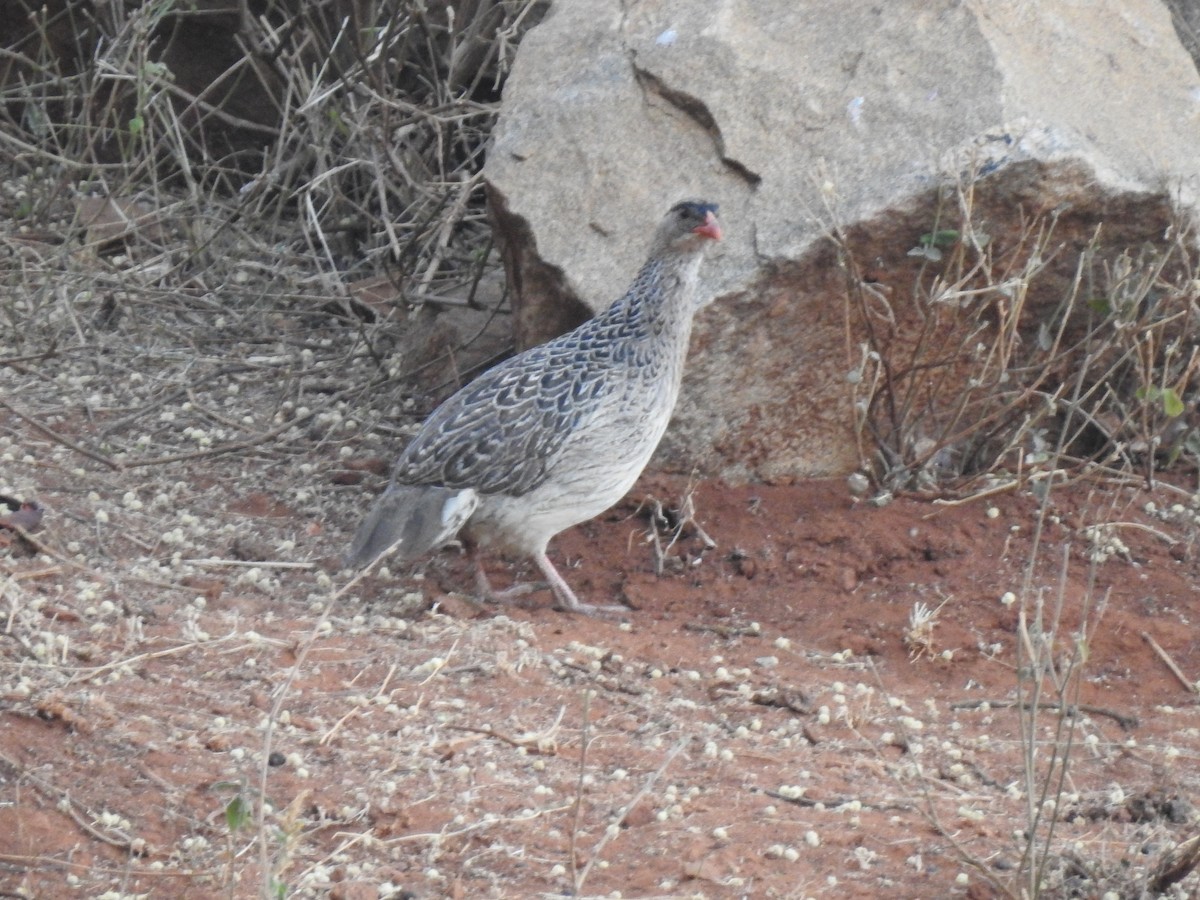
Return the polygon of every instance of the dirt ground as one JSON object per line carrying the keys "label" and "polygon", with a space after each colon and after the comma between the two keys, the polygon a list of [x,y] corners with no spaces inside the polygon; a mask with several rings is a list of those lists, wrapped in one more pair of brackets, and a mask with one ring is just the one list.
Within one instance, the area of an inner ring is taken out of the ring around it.
{"label": "dirt ground", "polygon": [[[1044,851],[1048,821],[1056,820],[1045,870],[1051,896],[1137,897],[1156,876],[1166,896],[1195,896],[1200,876],[1165,877],[1174,844],[1196,834],[1200,709],[1148,640],[1153,639],[1189,679],[1200,677],[1196,503],[1190,486],[1088,478],[1052,489],[1036,554],[1039,499],[1015,488],[955,505],[902,496],[883,506],[856,501],[841,480],[747,487],[649,473],[619,508],[560,537],[551,553],[581,597],[629,605],[622,622],[574,617],[551,609],[544,590],[517,608],[480,607],[465,594],[472,582],[469,562],[451,547],[413,571],[375,572],[332,601],[351,576],[333,566],[374,489],[381,457],[324,444],[284,454],[249,451],[113,470],[71,449],[66,419],[54,435],[10,414],[0,435],[3,492],[35,489],[46,510],[39,555],[0,531],[4,626],[0,650],[0,896],[192,898],[282,896],[342,898],[605,897],[646,898],[987,897],[1020,891],[1030,804],[1058,814],[1040,819],[1033,850]],[[1036,776],[1027,783],[1023,765],[1017,646],[1023,606],[1029,643],[1050,649],[1060,679],[1081,649],[1069,686],[1078,716],[1059,716],[1048,688],[1032,723]],[[700,530],[651,529],[646,496],[675,509],[690,490]],[[492,560],[498,584],[530,572],[519,563]],[[1055,753],[1070,753],[1065,778],[1049,778]]]}
{"label": "dirt ground", "polygon": [[[35,549],[10,529],[0,533],[0,897],[79,898],[734,898],[1019,896],[1038,872],[1049,897],[1199,896],[1200,711],[1193,683],[1200,677],[1200,503],[1194,471],[1182,470],[1150,489],[1135,474],[1076,472],[1045,494],[1046,472],[969,487],[962,502],[931,497],[855,498],[843,480],[752,486],[650,472],[618,508],[557,538],[550,553],[582,599],[630,608],[612,621],[554,611],[544,589],[505,609],[474,603],[470,563],[452,546],[411,570],[379,569],[356,582],[336,565],[412,423],[456,376],[497,351],[486,339],[493,311],[460,308],[459,320],[397,320],[389,302],[374,325],[348,316],[298,254],[257,262],[236,242],[167,285],[161,256],[96,256],[58,235],[19,230],[5,236],[0,332],[0,495],[45,507]],[[522,561],[490,560],[496,585],[532,575]],[[657,522],[651,510],[689,508],[695,521]],[[475,362],[444,351],[470,343]]]}

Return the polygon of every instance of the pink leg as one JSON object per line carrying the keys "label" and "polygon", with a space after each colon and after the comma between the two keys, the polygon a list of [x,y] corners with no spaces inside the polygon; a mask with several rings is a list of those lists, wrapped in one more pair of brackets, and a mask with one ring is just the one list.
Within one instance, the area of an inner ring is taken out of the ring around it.
{"label": "pink leg", "polygon": [[590,615],[609,615],[617,613],[629,613],[628,607],[620,605],[597,605],[581,603],[544,552],[543,551],[533,555],[533,559],[547,579],[560,608],[566,611]]}
{"label": "pink leg", "polygon": [[527,583],[517,584],[503,591],[498,591],[493,588],[484,568],[481,554],[473,549],[472,553],[475,563],[477,592],[481,598],[494,603],[506,603],[539,589],[539,585]]}
{"label": "pink leg", "polygon": [[503,604],[548,586],[554,595],[558,608],[574,613],[603,616],[628,613],[629,609],[622,605],[594,605],[580,602],[572,590],[543,551],[531,555],[549,584],[531,583],[519,583],[505,590],[497,591],[492,586],[483,565],[482,553],[471,543],[468,547],[475,563],[477,592],[481,598],[491,602]]}

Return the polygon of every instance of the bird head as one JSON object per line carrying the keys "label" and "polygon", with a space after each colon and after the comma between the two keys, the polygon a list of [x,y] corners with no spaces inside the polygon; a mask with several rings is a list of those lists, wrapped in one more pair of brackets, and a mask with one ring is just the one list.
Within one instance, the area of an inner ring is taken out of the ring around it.
{"label": "bird head", "polygon": [[693,251],[702,249],[709,240],[722,240],[722,230],[716,214],[718,208],[717,204],[698,201],[682,201],[672,207],[659,227],[655,243],[660,250],[677,249]]}

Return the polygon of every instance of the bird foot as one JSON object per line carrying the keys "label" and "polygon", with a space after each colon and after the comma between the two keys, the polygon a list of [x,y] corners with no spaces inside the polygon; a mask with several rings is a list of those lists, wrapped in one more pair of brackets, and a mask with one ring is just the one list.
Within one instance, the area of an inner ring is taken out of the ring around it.
{"label": "bird foot", "polygon": [[493,588],[478,557],[476,559],[476,578],[478,595],[483,599],[498,604],[510,603],[531,593],[549,589],[555,598],[555,608],[561,611],[602,618],[622,618],[628,616],[630,609],[622,605],[590,604],[581,602],[546,557],[542,554],[534,557],[548,581],[542,582],[520,583],[506,589],[498,591]]}
{"label": "bird foot", "polygon": [[629,607],[619,604],[599,604],[583,603],[576,600],[574,606],[560,602],[555,603],[555,608],[561,611],[579,614],[597,618],[612,619],[626,619],[632,611]]}
{"label": "bird foot", "polygon": [[481,594],[484,600],[500,605],[512,604],[530,594],[549,589],[555,597],[554,609],[564,612],[611,619],[627,616],[631,610],[627,607],[616,603],[612,605],[583,603],[573,597],[569,600],[564,600],[558,596],[551,585],[545,582],[519,583],[504,590],[492,590]]}
{"label": "bird foot", "polygon": [[536,582],[532,583],[520,583],[503,590],[495,590],[489,585],[480,591],[482,597],[487,601],[498,604],[508,604],[537,591],[549,589],[549,585],[543,582]]}

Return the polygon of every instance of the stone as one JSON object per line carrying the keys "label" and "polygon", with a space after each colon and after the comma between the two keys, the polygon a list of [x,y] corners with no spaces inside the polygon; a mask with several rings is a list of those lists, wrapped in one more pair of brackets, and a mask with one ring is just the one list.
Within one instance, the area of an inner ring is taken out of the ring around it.
{"label": "stone", "polygon": [[[873,462],[870,416],[859,384],[871,321],[886,321],[897,346],[916,345],[927,315],[910,303],[915,281],[937,274],[939,251],[923,243],[966,214],[980,236],[1017,269],[1030,260],[1030,231],[1054,225],[1046,263],[1023,302],[1028,341],[1071,283],[1083,251],[1107,258],[1162,236],[1195,208],[1200,172],[1200,79],[1160,0],[1108,0],[1038,4],[1001,0],[819,3],[806,0],[645,0],[579,0],[559,4],[524,38],[511,73],[485,174],[499,247],[506,263],[519,343],[526,347],[565,330],[617,297],[645,252],[642,224],[668,203],[693,195],[720,202],[727,240],[706,262],[704,277],[715,303],[697,319],[683,395],[654,465],[741,480],[844,474]],[[958,390],[948,381],[927,397],[932,422]]]}

